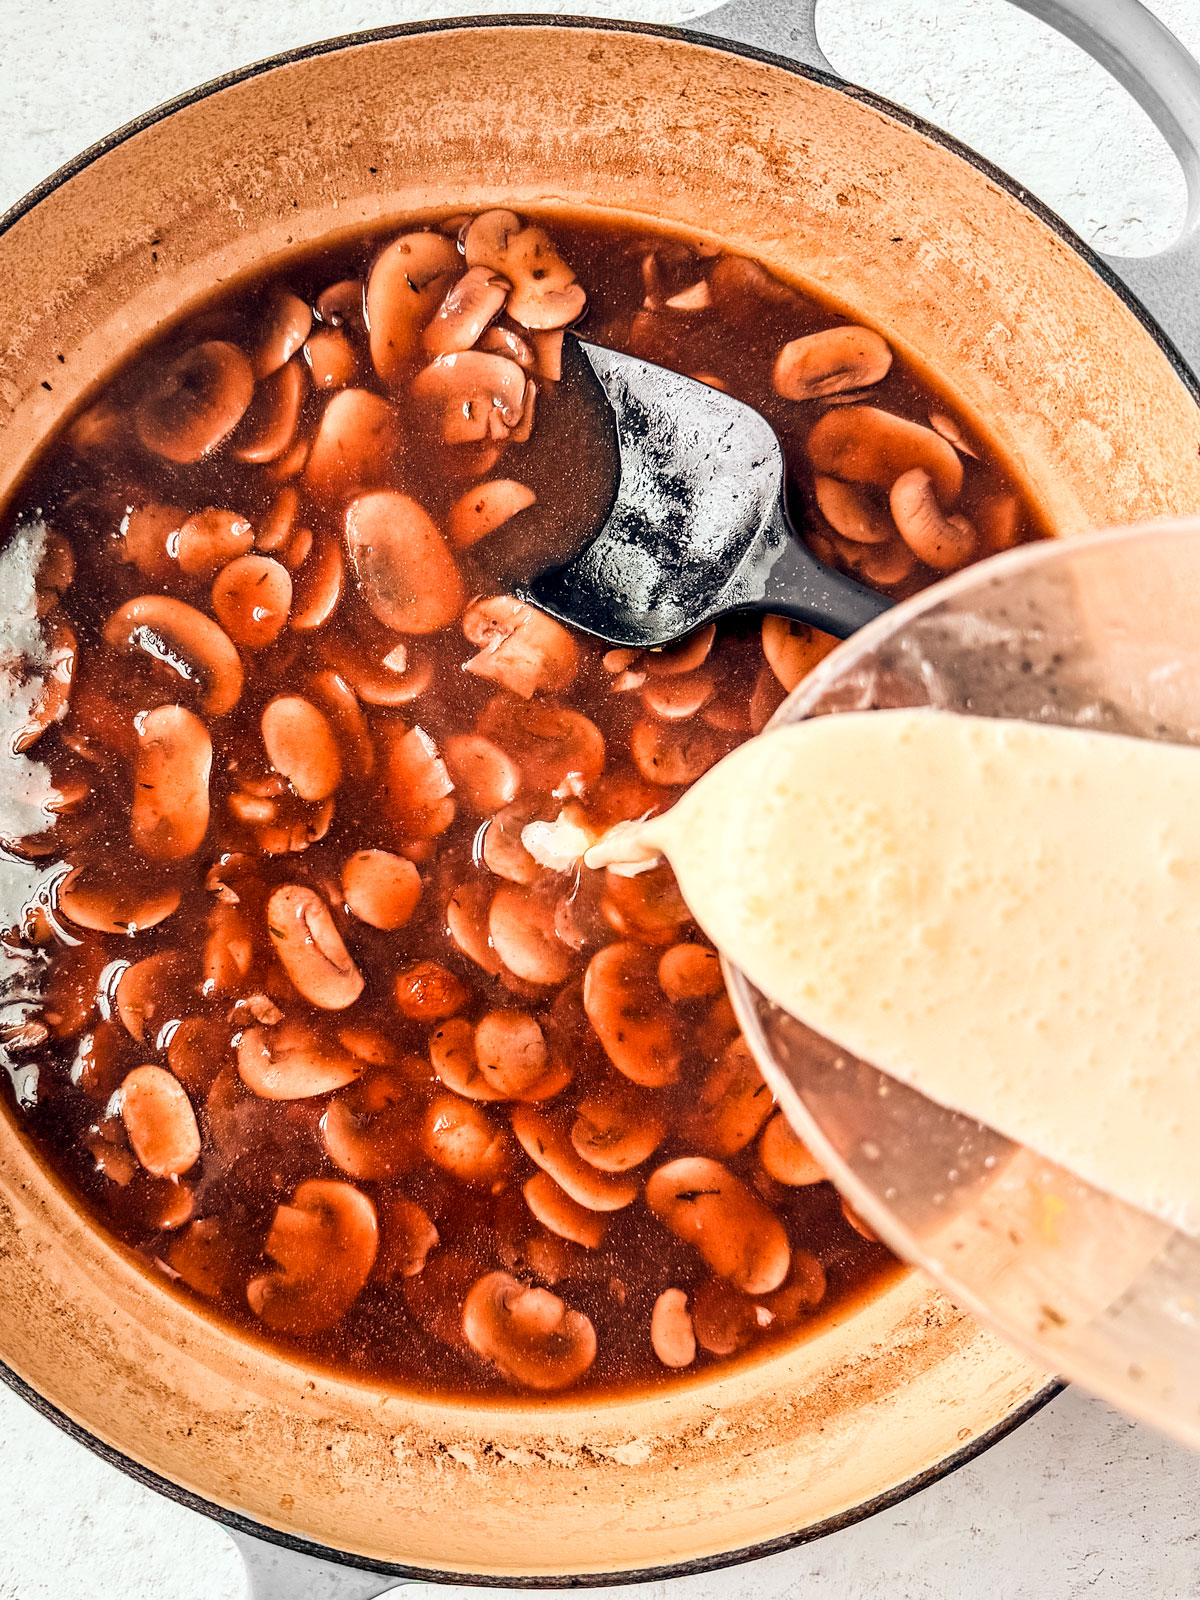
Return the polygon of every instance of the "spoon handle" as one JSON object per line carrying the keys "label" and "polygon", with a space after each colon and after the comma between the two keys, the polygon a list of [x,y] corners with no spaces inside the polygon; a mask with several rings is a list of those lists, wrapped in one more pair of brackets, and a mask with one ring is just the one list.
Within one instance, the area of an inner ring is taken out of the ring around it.
{"label": "spoon handle", "polygon": [[816,627],[838,638],[848,637],[894,604],[892,599],[828,567],[812,554],[794,531],[788,528],[787,535],[778,546],[778,554],[766,576],[763,595],[753,602],[752,609],[779,614]]}

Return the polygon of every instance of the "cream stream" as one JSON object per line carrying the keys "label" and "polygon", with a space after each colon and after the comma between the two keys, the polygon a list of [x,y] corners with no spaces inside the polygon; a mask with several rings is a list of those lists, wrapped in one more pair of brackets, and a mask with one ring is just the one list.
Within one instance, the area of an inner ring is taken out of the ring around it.
{"label": "cream stream", "polygon": [[1200,753],[1195,749],[1081,730],[912,709],[828,716],[781,728],[741,746],[696,784],[670,812],[599,848],[629,860],[656,849],[666,853],[699,924],[766,994],[819,1032],[930,1096],[1029,1146],[1107,1191],[1188,1231],[1200,1233]]}

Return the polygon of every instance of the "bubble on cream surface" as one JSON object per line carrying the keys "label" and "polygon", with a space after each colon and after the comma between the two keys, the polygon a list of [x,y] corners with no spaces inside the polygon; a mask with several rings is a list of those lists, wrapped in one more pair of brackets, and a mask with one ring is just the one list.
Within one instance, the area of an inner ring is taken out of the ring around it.
{"label": "bubble on cream surface", "polygon": [[665,848],[696,919],[765,994],[836,1043],[935,1099],[1036,1150],[1123,1199],[1193,1233],[1200,1228],[1200,750],[1071,728],[961,716],[921,709],[834,715],[784,727],[738,748],[642,834]]}

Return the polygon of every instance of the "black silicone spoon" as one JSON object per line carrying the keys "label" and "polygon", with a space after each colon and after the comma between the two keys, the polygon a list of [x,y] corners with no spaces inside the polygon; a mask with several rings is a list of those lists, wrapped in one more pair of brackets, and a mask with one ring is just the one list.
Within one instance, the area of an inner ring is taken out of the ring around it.
{"label": "black silicone spoon", "polygon": [[[845,638],[893,604],[888,598],[827,567],[809,552],[790,524],[784,500],[784,461],[779,439],[759,412],[708,385],[643,360],[568,336],[564,337],[562,390],[572,398],[572,426],[578,427],[581,406],[594,433],[601,480],[588,498],[590,510],[576,554],[560,565],[541,570],[518,592],[551,615],[617,646],[661,647],[720,616],[737,610],[779,613]],[[565,474],[570,471],[572,441],[556,441]]]}

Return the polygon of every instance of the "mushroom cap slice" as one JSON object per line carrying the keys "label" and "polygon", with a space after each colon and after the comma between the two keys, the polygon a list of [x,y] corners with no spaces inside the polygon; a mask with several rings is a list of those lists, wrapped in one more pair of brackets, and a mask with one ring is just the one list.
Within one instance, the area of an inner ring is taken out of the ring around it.
{"label": "mushroom cap slice", "polygon": [[371,1199],[350,1184],[335,1180],[311,1179],[297,1186],[290,1205],[279,1206],[263,1249],[279,1266],[279,1270],[250,1280],[246,1293],[251,1309],[272,1329],[295,1336],[321,1332],[340,1321],[363,1287],[374,1263],[378,1246],[378,1224]]}
{"label": "mushroom cap slice", "polygon": [[464,1302],[462,1324],[465,1337],[475,1352],[496,1366],[510,1382],[533,1389],[549,1391],[565,1389],[579,1380],[594,1362],[597,1347],[594,1327],[587,1317],[571,1308],[547,1289],[528,1287],[510,1274],[500,1271],[487,1274],[474,1284]]}
{"label": "mushroom cap slice", "polygon": [[360,496],[351,503],[346,513],[346,536],[348,551],[368,607],[384,625],[403,633],[421,634],[435,632],[455,620],[463,606],[464,588],[457,564],[436,525],[420,505],[409,497],[395,491],[380,491]]}

